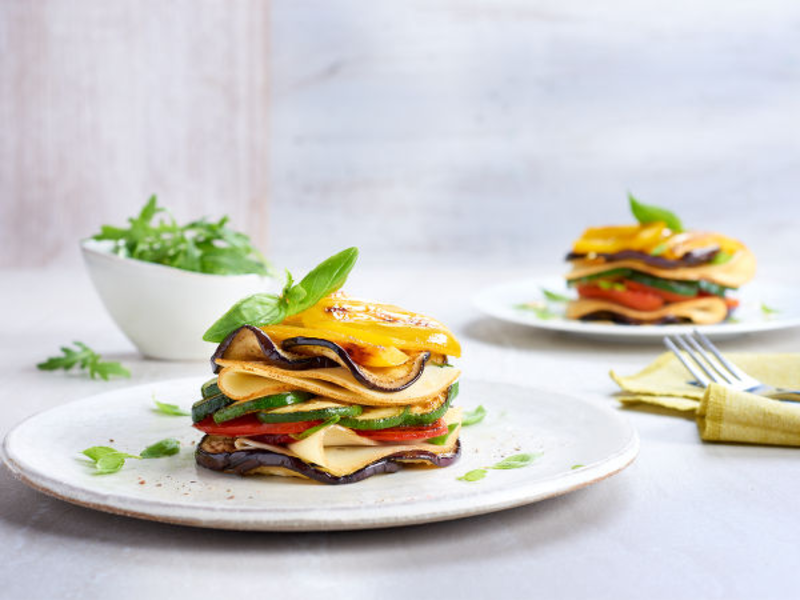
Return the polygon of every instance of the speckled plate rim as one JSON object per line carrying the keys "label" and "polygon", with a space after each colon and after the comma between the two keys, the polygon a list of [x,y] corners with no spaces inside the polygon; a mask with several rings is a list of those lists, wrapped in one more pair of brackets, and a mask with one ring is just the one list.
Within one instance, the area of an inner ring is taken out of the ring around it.
{"label": "speckled plate rim", "polygon": [[747,334],[781,330],[800,326],[800,313],[793,308],[800,304],[800,294],[790,286],[773,283],[754,282],[743,287],[740,292],[743,298],[757,297],[760,293],[773,298],[776,293],[792,299],[780,304],[789,308],[768,319],[708,325],[627,325],[569,320],[563,318],[541,319],[534,314],[514,308],[514,304],[541,298],[541,288],[567,294],[563,276],[547,276],[509,281],[480,290],[472,299],[473,306],[484,314],[511,323],[538,329],[564,333],[594,339],[613,341],[660,341],[665,335],[674,335],[698,330],[713,339],[723,339],[736,337]]}
{"label": "speckled plate rim", "polygon": [[[573,471],[525,485],[488,491],[477,489],[473,496],[446,503],[437,509],[415,510],[415,503],[394,506],[394,515],[378,507],[353,506],[336,508],[336,518],[332,518],[323,507],[313,511],[292,509],[229,507],[218,505],[189,505],[179,502],[155,501],[103,493],[70,484],[28,468],[23,457],[16,456],[12,448],[15,434],[26,424],[49,411],[43,411],[25,419],[8,433],[0,450],[0,457],[15,478],[32,488],[49,496],[80,506],[112,514],[171,524],[217,529],[260,531],[342,531],[415,525],[464,518],[514,508],[569,493],[601,481],[623,470],[633,462],[638,454],[640,444],[637,432],[626,418],[607,407],[564,394],[547,392],[551,396],[559,396],[561,402],[574,402],[585,405],[624,426],[626,437],[617,450],[600,460]],[[498,384],[536,393],[543,390],[507,384]],[[132,391],[152,387],[145,385],[115,391]],[[79,402],[115,392],[106,392],[74,401]],[[196,379],[184,380],[196,384]]]}

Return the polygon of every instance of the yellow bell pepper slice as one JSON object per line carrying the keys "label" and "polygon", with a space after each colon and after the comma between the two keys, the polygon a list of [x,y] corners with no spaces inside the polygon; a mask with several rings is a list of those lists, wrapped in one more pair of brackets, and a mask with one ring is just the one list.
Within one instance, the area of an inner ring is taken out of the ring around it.
{"label": "yellow bell pepper slice", "polygon": [[286,320],[286,324],[299,324],[305,327],[333,332],[369,343],[409,351],[430,351],[458,357],[461,353],[460,345],[451,332],[442,324],[432,318],[391,305],[354,299],[341,294],[334,294],[322,300],[307,310]]}
{"label": "yellow bell pepper slice", "polygon": [[665,241],[672,234],[664,222],[655,222],[644,225],[596,227],[586,229],[578,240],[573,244],[573,252],[580,254],[603,253],[611,254],[625,250],[632,250],[649,252]]}

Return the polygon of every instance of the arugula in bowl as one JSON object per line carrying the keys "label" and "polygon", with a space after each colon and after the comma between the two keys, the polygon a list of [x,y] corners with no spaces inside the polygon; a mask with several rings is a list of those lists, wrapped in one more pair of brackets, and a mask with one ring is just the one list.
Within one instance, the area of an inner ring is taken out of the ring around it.
{"label": "arugula in bowl", "polygon": [[108,241],[112,243],[111,250],[115,255],[201,273],[223,275],[257,274],[266,276],[273,274],[271,266],[261,253],[253,246],[249,237],[230,228],[227,215],[216,222],[201,219],[180,226],[164,207],[158,206],[157,197],[152,195],[137,217],[129,218],[129,228],[103,225],[100,232],[90,238],[99,241]]}

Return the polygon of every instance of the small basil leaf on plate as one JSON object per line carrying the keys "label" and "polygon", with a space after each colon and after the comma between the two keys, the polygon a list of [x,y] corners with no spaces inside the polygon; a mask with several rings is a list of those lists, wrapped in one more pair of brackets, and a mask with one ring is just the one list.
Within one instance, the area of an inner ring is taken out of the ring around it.
{"label": "small basil leaf on plate", "polygon": [[769,306],[762,302],[760,307],[763,314],[768,316],[776,314],[780,312],[780,310]]}
{"label": "small basil leaf on plate", "polygon": [[487,474],[487,469],[475,469],[466,473],[462,476],[457,478],[459,480],[469,482],[475,482],[480,480],[484,478]]}
{"label": "small basil leaf on plate", "polygon": [[142,451],[140,456],[144,459],[161,458],[161,457],[174,455],[178,453],[180,449],[180,442],[174,438],[166,438],[149,446]]}
{"label": "small basil leaf on plate", "polygon": [[631,211],[636,219],[642,224],[647,224],[660,221],[664,222],[669,229],[676,233],[684,231],[681,221],[674,213],[666,209],[652,205],[647,205],[640,202],[629,192],[628,197]]}
{"label": "small basil leaf on plate", "polygon": [[572,300],[569,297],[552,291],[541,287],[541,290],[546,299],[547,300],[553,302],[568,302]]}
{"label": "small basil leaf on plate", "polygon": [[95,464],[96,469],[95,474],[101,475],[114,473],[119,471],[125,465],[126,456],[120,453],[111,453],[103,456],[98,459]]}
{"label": "small basil leaf on plate", "polygon": [[471,411],[465,411],[462,420],[462,426],[464,427],[474,425],[483,421],[487,413],[486,409],[480,404],[478,407]]}
{"label": "small basil leaf on plate", "polygon": [[523,303],[515,306],[518,310],[522,310],[532,312],[536,315],[536,317],[542,320],[548,320],[557,317],[558,315],[550,310],[546,307],[533,303]]}
{"label": "small basil leaf on plate", "polygon": [[539,453],[523,453],[507,457],[489,468],[493,469],[502,470],[515,469],[528,466],[542,455]]}
{"label": "small basil leaf on plate", "polygon": [[171,416],[188,416],[191,414],[188,412],[183,410],[178,406],[174,404],[166,403],[158,401],[154,398],[153,400],[156,406],[153,410],[158,413]]}

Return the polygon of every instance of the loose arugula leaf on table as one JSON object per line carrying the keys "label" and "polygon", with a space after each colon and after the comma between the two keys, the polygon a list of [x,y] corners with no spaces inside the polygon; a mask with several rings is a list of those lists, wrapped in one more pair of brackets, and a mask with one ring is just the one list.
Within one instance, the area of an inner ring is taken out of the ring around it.
{"label": "loose arugula leaf on table", "polygon": [[102,357],[82,342],[75,341],[76,350],[67,346],[61,347],[63,356],[51,357],[36,366],[39,370],[50,371],[61,369],[68,371],[77,366],[81,369],[88,370],[89,374],[92,379],[99,377],[104,380],[108,380],[111,376],[130,377],[130,371],[115,361],[101,361]]}
{"label": "loose arugula leaf on table", "polygon": [[178,405],[168,403],[164,403],[157,400],[153,396],[153,401],[156,406],[153,410],[158,413],[171,416],[190,416],[190,413],[181,409]]}
{"label": "loose arugula leaf on table", "polygon": [[663,221],[669,229],[676,233],[684,231],[681,220],[672,212],[666,209],[652,205],[647,205],[640,202],[629,192],[628,197],[631,211],[636,219],[642,224],[646,224],[661,221]]}
{"label": "loose arugula leaf on table", "polygon": [[478,407],[471,411],[465,411],[462,420],[462,427],[470,426],[481,422],[485,417],[487,413],[486,409],[480,404]]}
{"label": "loose arugula leaf on table", "polygon": [[468,472],[462,476],[457,478],[459,480],[469,482],[475,482],[480,480],[484,478],[487,474],[487,469],[475,469]]}
{"label": "loose arugula leaf on table", "polygon": [[[137,217],[129,218],[129,228],[104,225],[92,239],[113,242],[113,252],[120,256],[164,265],[185,270],[219,275],[250,274],[270,275],[271,267],[261,253],[253,246],[249,237],[228,227],[228,216],[223,217],[218,221],[197,220],[180,226],[166,209],[158,206],[155,194],[147,202]],[[155,223],[154,219],[162,212],[164,216]]]}
{"label": "loose arugula leaf on table", "polygon": [[219,344],[233,331],[244,325],[252,325],[258,327],[280,323],[287,317],[301,312],[313,306],[323,298],[336,291],[344,284],[358,257],[358,248],[351,247],[332,256],[321,263],[305,276],[298,284],[294,284],[293,276],[287,270],[287,281],[280,295],[261,293],[252,295],[241,300],[235,304],[204,333],[203,340]]}
{"label": "loose arugula leaf on table", "polygon": [[141,452],[140,457],[144,459],[161,458],[161,457],[174,455],[178,453],[180,449],[180,442],[174,438],[166,438],[147,447]]}
{"label": "loose arugula leaf on table", "polygon": [[568,302],[572,300],[569,297],[546,289],[541,287],[541,290],[546,299],[547,300],[553,302]]}

